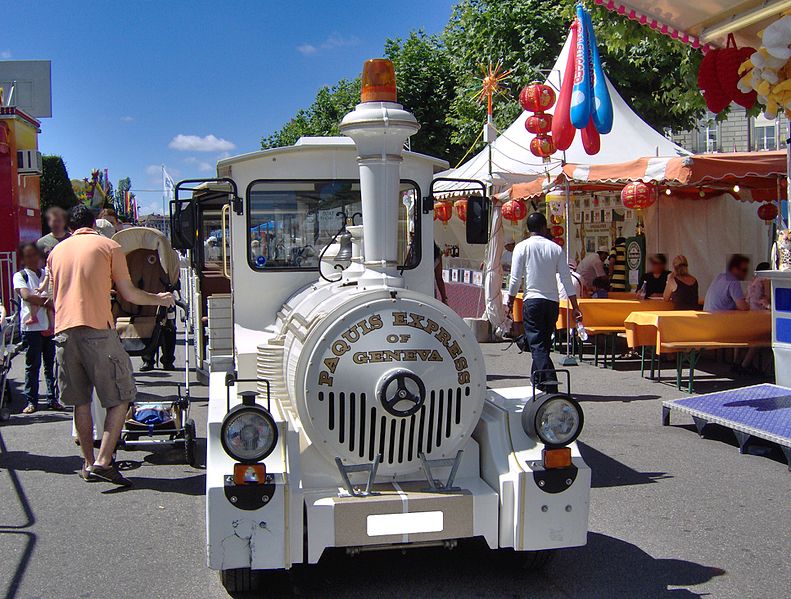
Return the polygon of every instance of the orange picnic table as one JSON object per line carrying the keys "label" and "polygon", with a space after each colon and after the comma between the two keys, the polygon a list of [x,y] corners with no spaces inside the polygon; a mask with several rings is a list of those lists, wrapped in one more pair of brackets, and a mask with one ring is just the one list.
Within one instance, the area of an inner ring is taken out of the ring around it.
{"label": "orange picnic table", "polygon": [[625,319],[627,343],[632,348],[643,348],[642,374],[645,367],[645,348],[651,348],[651,379],[654,375],[654,356],[664,353],[676,353],[676,384],[681,389],[681,377],[685,362],[689,365],[689,393],[693,392],[695,366],[703,351],[710,349],[757,347],[765,347],[771,345],[772,325],[770,311],[735,311],[718,312],[688,311],[635,311]]}

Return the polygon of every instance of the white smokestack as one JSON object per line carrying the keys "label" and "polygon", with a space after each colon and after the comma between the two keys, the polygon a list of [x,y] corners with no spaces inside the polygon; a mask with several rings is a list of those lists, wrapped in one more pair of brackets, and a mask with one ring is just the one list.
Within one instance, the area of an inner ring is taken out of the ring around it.
{"label": "white smokestack", "polygon": [[[358,152],[364,233],[363,243],[365,264],[367,268],[389,275],[397,275],[397,242],[400,199],[400,167],[404,142],[420,128],[414,116],[395,101],[364,101],[342,119],[340,131],[354,140]],[[362,98],[366,98],[366,72],[364,72]],[[392,99],[395,100],[393,75]]]}

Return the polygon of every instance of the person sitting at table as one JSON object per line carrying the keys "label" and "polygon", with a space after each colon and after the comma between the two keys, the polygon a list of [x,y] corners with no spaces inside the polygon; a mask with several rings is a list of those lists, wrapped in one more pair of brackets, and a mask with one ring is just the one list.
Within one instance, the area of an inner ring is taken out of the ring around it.
{"label": "person sitting at table", "polygon": [[577,272],[581,278],[584,286],[589,289],[592,288],[593,280],[598,277],[606,276],[604,263],[608,256],[609,252],[605,246],[601,246],[596,253],[590,252],[581,260],[577,268]]}
{"label": "person sitting at table", "polygon": [[668,276],[670,273],[667,269],[667,259],[665,255],[661,253],[650,255],[648,261],[649,265],[649,269],[641,278],[638,287],[638,299],[643,299],[655,297],[662,297],[667,283]]}
{"label": "person sitting at table", "polygon": [[757,274],[757,272],[771,270],[770,262],[762,262],[757,265],[756,270],[756,275],[749,285],[747,294],[750,310],[767,310],[771,308],[771,285],[768,279]]}
{"label": "person sitting at table", "polygon": [[717,276],[711,284],[706,294],[704,304],[704,311],[711,312],[734,310],[748,310],[749,306],[745,298],[741,283],[745,280],[749,270],[749,258],[740,254],[735,254],[729,259],[727,270]]}
{"label": "person sitting at table", "polygon": [[675,310],[697,310],[699,307],[699,287],[697,279],[689,273],[688,261],[685,255],[678,255],[673,260],[672,266],[673,270],[667,277],[667,281],[663,294],[664,301],[672,301]]}
{"label": "person sitting at table", "polygon": [[592,286],[591,299],[607,299],[609,294],[610,284],[609,280],[605,277],[597,277],[593,282]]}

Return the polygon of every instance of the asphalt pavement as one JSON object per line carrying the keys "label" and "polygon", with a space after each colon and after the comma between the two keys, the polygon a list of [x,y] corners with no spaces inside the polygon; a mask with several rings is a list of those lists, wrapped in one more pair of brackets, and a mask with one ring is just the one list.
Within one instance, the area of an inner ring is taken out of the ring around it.
{"label": "asphalt pavement", "polygon": [[[440,598],[494,597],[569,598],[686,598],[763,599],[791,597],[791,476],[780,451],[761,444],[742,456],[730,432],[715,429],[701,439],[687,418],[674,415],[672,427],[661,427],[661,400],[682,396],[672,385],[641,379],[638,360],[620,362],[615,372],[587,364],[571,367],[573,391],[585,409],[585,429],[580,439],[583,455],[594,471],[588,545],[560,552],[542,573],[525,573],[508,553],[488,551],[481,543],[469,542],[454,550],[432,549],[367,553],[352,558],[339,551],[327,553],[318,566],[297,568],[288,575],[266,576],[260,597],[425,597]],[[42,411],[30,416],[20,415],[23,357],[19,356],[12,371],[16,395],[13,418],[0,426],[0,596],[17,599],[227,597],[216,574],[205,567],[204,469],[181,464],[181,450],[121,451],[118,456],[134,486],[131,490],[115,489],[103,483],[85,483],[77,475],[82,460],[71,436],[71,414]],[[491,387],[528,384],[529,358],[502,344],[483,345]],[[141,392],[174,395],[185,374],[156,371],[136,375]],[[753,379],[731,381],[722,365],[707,363],[697,388],[702,392],[757,382]],[[201,437],[205,436],[206,388],[193,385],[193,414]],[[206,444],[201,438],[198,454],[202,465]]]}

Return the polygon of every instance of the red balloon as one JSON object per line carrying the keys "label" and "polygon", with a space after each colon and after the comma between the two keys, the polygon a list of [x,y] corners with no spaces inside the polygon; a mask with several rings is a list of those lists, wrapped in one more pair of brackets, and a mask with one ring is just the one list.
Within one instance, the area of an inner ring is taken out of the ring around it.
{"label": "red balloon", "polygon": [[544,113],[536,113],[536,114],[528,116],[525,122],[525,128],[529,133],[541,135],[549,133],[552,128],[552,115]]}
{"label": "red balloon", "polygon": [[525,218],[527,214],[527,208],[525,202],[520,199],[515,200],[510,200],[504,203],[502,207],[502,216],[506,219],[515,224]]}
{"label": "red balloon", "polygon": [[600,150],[600,134],[596,128],[592,117],[591,117],[586,127],[581,133],[583,145],[585,152],[589,155],[596,155]]}
{"label": "red balloon", "polygon": [[758,207],[757,213],[760,218],[765,221],[769,222],[775,219],[778,215],[778,210],[777,206],[773,203],[765,203]]}
{"label": "red balloon", "polygon": [[447,223],[450,219],[452,215],[452,206],[450,202],[444,201],[440,201],[435,203],[434,208],[434,217],[444,223]]}
{"label": "red balloon", "polygon": [[542,112],[550,108],[554,105],[556,98],[554,89],[550,86],[542,83],[535,82],[526,86],[521,90],[519,98],[520,103],[524,110],[532,112]]}
{"label": "red balloon", "polygon": [[621,192],[621,200],[624,207],[628,209],[641,209],[646,208],[652,205],[656,199],[655,188],[653,185],[641,181],[637,181],[626,184]]}
{"label": "red balloon", "polygon": [[467,200],[465,197],[454,202],[454,207],[458,216],[462,222],[466,222],[467,218]]}
{"label": "red balloon", "polygon": [[573,88],[576,53],[574,51],[577,45],[577,33],[578,23],[576,19],[570,28],[571,44],[563,77],[559,96],[552,123],[552,134],[557,150],[566,150],[571,146],[576,132],[570,121],[570,105]]}
{"label": "red balloon", "polygon": [[531,152],[537,157],[546,158],[550,157],[555,151],[555,146],[551,136],[549,135],[539,135],[531,140],[530,145]]}

